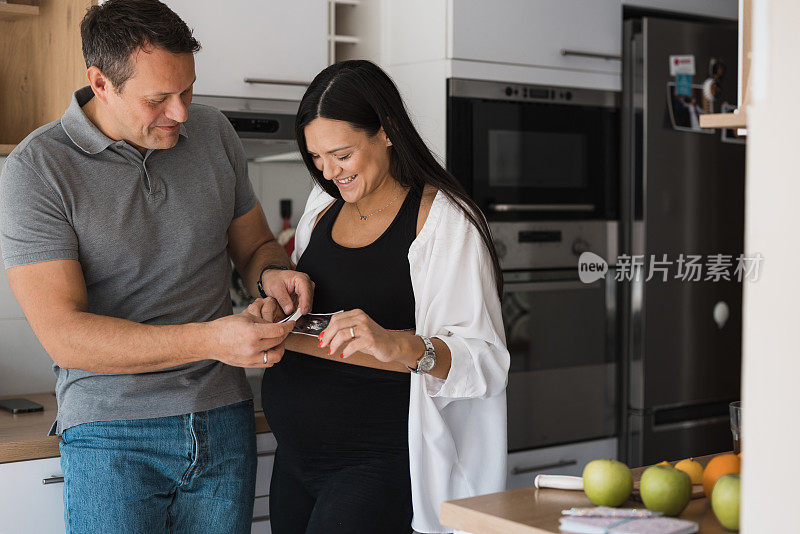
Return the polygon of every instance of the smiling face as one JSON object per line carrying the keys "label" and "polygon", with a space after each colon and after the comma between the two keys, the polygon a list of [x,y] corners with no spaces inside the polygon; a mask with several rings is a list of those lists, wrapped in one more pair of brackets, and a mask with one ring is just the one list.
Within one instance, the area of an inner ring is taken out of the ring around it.
{"label": "smiling face", "polygon": [[322,173],[324,178],[333,182],[346,202],[355,203],[374,193],[394,186],[394,181],[390,174],[390,157],[391,143],[382,129],[370,137],[362,130],[353,127],[347,122],[317,117],[304,128],[307,149],[317,167]]}
{"label": "smiling face", "polygon": [[134,74],[124,84],[118,93],[108,81],[109,89],[103,92],[106,124],[114,139],[123,139],[140,149],[161,149],[170,148],[178,142],[179,125],[188,119],[187,108],[192,99],[192,89],[195,79],[194,58],[192,53],[174,54],[160,48],[148,47],[133,52],[130,59]]}

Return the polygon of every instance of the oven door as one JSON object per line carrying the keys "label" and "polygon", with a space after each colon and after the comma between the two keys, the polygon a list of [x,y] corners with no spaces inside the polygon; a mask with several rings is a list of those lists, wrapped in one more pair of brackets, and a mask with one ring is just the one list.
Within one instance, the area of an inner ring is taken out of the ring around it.
{"label": "oven door", "polygon": [[616,435],[617,369],[615,350],[615,300],[614,268],[611,268],[606,278],[587,284],[580,281],[575,270],[506,272],[502,311],[511,361],[507,391],[508,405],[508,438],[509,452]]}
{"label": "oven door", "polygon": [[549,103],[511,102],[452,98],[449,112],[457,115],[450,124],[451,141],[448,146],[448,167],[462,182],[488,218],[493,220],[574,219],[615,219],[617,215],[619,129],[617,108]]}

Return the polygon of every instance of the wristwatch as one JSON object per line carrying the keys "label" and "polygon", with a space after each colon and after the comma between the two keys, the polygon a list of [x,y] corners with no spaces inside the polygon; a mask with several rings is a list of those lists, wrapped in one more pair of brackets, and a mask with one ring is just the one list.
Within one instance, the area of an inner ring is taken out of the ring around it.
{"label": "wristwatch", "polygon": [[276,269],[279,270],[289,270],[289,268],[285,266],[279,265],[268,265],[263,268],[259,276],[257,283],[257,288],[259,293],[262,298],[267,298],[268,296],[264,290],[262,283],[263,274],[268,270]]}
{"label": "wristwatch", "polygon": [[425,344],[426,349],[422,357],[417,360],[417,364],[416,369],[406,366],[412,373],[421,374],[428,374],[434,368],[436,361],[436,355],[434,347],[429,338],[424,336],[419,336]]}

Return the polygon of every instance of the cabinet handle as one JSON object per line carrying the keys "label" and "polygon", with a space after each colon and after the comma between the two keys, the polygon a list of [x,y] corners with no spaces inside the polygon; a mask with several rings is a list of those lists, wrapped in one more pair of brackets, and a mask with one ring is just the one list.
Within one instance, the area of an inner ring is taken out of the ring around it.
{"label": "cabinet handle", "polygon": [[488,209],[494,212],[520,212],[531,211],[554,212],[571,211],[590,212],[595,210],[596,206],[593,204],[508,204],[499,204],[493,203],[488,205]]}
{"label": "cabinet handle", "polygon": [[53,477],[46,478],[42,480],[42,484],[45,485],[63,483],[64,481],[64,477],[62,476],[51,476]]}
{"label": "cabinet handle", "polygon": [[577,464],[577,460],[565,460],[550,464],[545,464],[527,467],[514,467],[511,471],[511,475],[516,475],[549,469],[556,468],[571,466]]}
{"label": "cabinet handle", "polygon": [[622,60],[622,55],[605,54],[599,53],[565,49],[561,49],[560,53],[563,56],[574,56],[591,58],[611,60]]}
{"label": "cabinet handle", "polygon": [[291,80],[272,79],[258,78],[253,78],[245,77],[244,80],[245,83],[260,84],[268,84],[281,85],[298,86],[307,87],[310,83],[305,81]]}

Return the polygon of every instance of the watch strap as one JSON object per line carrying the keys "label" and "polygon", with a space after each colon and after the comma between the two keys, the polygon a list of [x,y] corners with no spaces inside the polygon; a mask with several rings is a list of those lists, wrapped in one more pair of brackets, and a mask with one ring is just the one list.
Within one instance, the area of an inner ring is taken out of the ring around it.
{"label": "watch strap", "polygon": [[289,268],[285,266],[281,265],[271,264],[263,268],[260,273],[257,282],[257,289],[259,294],[263,299],[268,297],[263,287],[262,281],[264,272],[268,270],[289,270]]}

